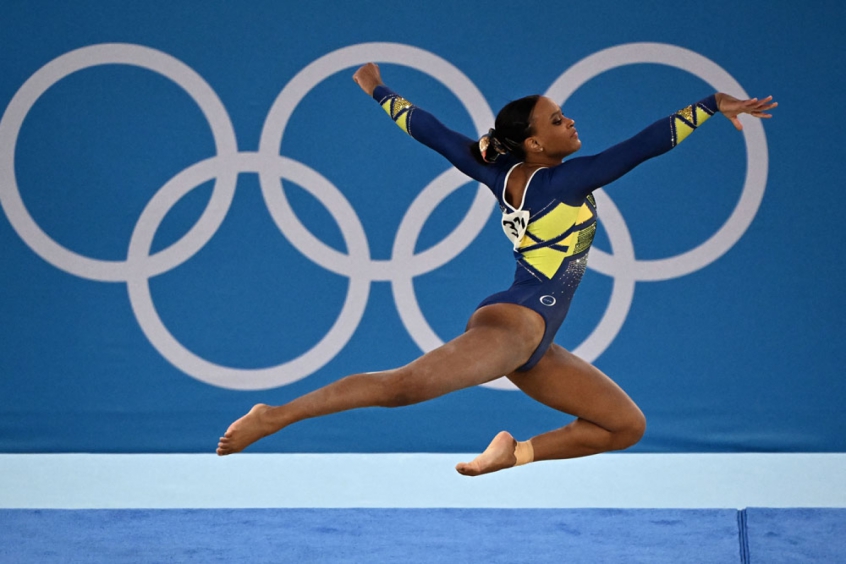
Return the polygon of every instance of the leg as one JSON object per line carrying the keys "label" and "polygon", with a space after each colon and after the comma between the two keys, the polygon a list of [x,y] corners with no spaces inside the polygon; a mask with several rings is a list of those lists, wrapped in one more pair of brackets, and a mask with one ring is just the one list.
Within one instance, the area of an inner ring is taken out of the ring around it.
{"label": "leg", "polygon": [[487,382],[515,370],[528,359],[542,336],[545,323],[538,314],[525,308],[510,304],[493,304],[477,310],[473,315],[464,334],[401,368],[377,373],[356,374],[341,379],[281,406],[273,407],[262,404],[254,406],[249,413],[232,424],[219,442],[217,453],[223,455],[240,451],[250,444],[291,424],[301,420],[362,407],[395,407],[422,402],[461,389]]}
{"label": "leg", "polygon": [[[645,418],[638,407],[620,387],[598,369],[554,343],[538,364],[527,372],[516,372],[509,375],[509,379],[529,396],[550,407],[577,417],[575,421],[564,427],[533,437],[530,441],[534,454],[534,460],[566,459],[628,448],[639,440],[645,430]],[[501,432],[484,452],[472,462],[458,465],[456,470],[467,475],[477,475],[513,466],[516,460],[513,452],[517,442],[507,433]]]}

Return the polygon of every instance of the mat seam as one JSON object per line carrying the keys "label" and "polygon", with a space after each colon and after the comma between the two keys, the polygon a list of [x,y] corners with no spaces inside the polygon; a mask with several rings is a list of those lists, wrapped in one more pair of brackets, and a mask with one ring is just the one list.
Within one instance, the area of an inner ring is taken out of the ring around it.
{"label": "mat seam", "polygon": [[747,512],[745,508],[744,509],[738,510],[737,517],[740,558],[741,564],[750,564],[749,543],[747,523]]}

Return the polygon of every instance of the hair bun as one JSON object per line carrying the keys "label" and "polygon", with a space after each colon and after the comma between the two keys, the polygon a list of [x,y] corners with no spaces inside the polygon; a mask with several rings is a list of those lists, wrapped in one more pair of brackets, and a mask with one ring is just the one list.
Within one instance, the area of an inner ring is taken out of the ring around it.
{"label": "hair bun", "polygon": [[497,137],[495,129],[491,128],[488,133],[482,136],[478,141],[479,150],[483,160],[488,163],[494,163],[498,157],[509,152],[507,148]]}

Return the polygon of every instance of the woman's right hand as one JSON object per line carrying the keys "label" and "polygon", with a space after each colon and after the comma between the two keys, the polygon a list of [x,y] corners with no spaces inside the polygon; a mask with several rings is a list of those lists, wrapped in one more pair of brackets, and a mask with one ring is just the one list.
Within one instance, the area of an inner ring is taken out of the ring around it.
{"label": "woman's right hand", "polygon": [[748,114],[754,117],[767,119],[773,117],[767,111],[776,107],[778,104],[772,101],[772,96],[759,100],[756,98],[745,100],[740,100],[724,93],[716,93],[716,100],[719,111],[730,120],[737,130],[742,130],[743,128],[738,118],[739,114]]}
{"label": "woman's right hand", "polygon": [[359,68],[353,75],[353,79],[361,88],[364,92],[371,96],[376,87],[383,84],[378,66],[374,63],[367,63]]}

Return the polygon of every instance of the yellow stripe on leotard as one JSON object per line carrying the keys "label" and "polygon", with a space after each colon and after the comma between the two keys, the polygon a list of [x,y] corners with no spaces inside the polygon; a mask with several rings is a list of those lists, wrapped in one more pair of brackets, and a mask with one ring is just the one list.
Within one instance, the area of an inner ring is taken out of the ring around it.
{"label": "yellow stripe on leotard", "polygon": [[[556,207],[540,218],[530,223],[527,230],[535,239],[526,236],[517,250],[531,267],[551,280],[566,259],[589,248],[596,228],[593,211],[587,204],[577,207],[559,203]],[[565,238],[552,244],[528,250],[521,250],[538,245],[537,241],[546,242],[552,241],[575,226],[590,222],[583,229],[575,230]]]}
{"label": "yellow stripe on leotard", "polygon": [[681,142],[695,130],[695,128],[690,126],[688,123],[681,119],[677,115],[673,117],[674,142],[673,143],[674,146]]}
{"label": "yellow stripe on leotard", "polygon": [[703,105],[699,103],[685,107],[674,114],[671,121],[672,125],[672,145],[676,146],[686,138],[697,128],[709,118],[713,114]]}
{"label": "yellow stripe on leotard", "polygon": [[398,96],[391,96],[382,102],[381,106],[396,124],[404,131],[410,135],[409,126],[409,117],[414,106],[409,102],[403,98]]}
{"label": "yellow stripe on leotard", "polygon": [[580,207],[570,206],[559,202],[556,207],[538,219],[530,223],[527,230],[540,241],[547,241],[559,236],[565,232],[575,224],[579,215]]}
{"label": "yellow stripe on leotard", "polygon": [[549,247],[544,247],[522,253],[523,258],[530,266],[550,279],[554,276],[568,255],[566,253]]}

